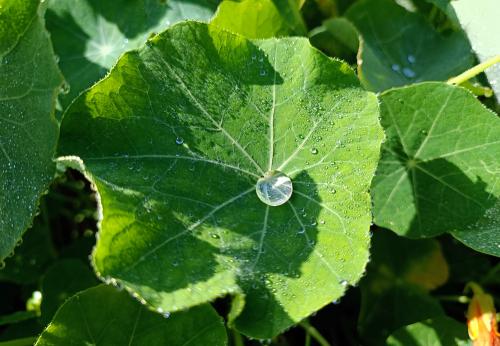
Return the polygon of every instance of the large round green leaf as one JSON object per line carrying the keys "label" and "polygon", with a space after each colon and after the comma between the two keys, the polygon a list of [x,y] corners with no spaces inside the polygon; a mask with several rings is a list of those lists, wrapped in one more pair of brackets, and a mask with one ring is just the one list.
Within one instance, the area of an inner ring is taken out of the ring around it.
{"label": "large round green leaf", "polygon": [[[342,295],[348,283],[355,283],[363,271],[368,258],[370,215],[369,187],[376,164],[383,135],[378,119],[378,105],[374,95],[363,90],[347,64],[331,59],[311,47],[307,39],[297,38],[252,41],[205,24],[189,22],[177,25],[149,41],[147,47],[124,55],[108,77],[79,98],[66,113],[62,126],[61,155],[77,155],[83,159],[87,174],[98,188],[104,216],[94,258],[94,265],[100,276],[118,281],[153,306],[168,311],[175,311],[211,300],[228,293],[244,295],[246,303],[235,324],[244,333],[256,337],[271,337]],[[293,180],[293,194],[288,203],[275,207],[263,203],[256,194],[256,182],[268,171],[279,170]]]}
{"label": "large round green leaf", "polygon": [[152,312],[131,297],[125,291],[119,292],[113,287],[102,285],[78,293],[63,304],[47,327],[36,342],[36,346],[71,345],[77,346],[96,345],[161,345],[178,346],[191,345],[202,346],[207,345],[222,346],[227,344],[227,338],[222,319],[217,314],[211,306],[205,305],[169,316],[164,316]]}
{"label": "large round green leaf", "polygon": [[24,232],[31,223],[37,208],[40,196],[46,189],[55,172],[55,166],[52,160],[58,135],[58,127],[53,115],[55,99],[62,82],[62,77],[57,67],[48,35],[40,17],[39,0],[3,0],[0,7],[0,192],[0,262],[12,251]]}
{"label": "large round green leaf", "polygon": [[374,200],[374,219],[377,224],[409,237],[423,237],[434,236],[444,232],[453,232],[456,237],[474,249],[495,255],[500,255],[498,199],[500,195],[500,120],[497,115],[488,110],[466,90],[441,83],[424,83],[404,88],[391,90],[381,95],[381,109],[382,121],[388,140],[383,146],[381,160],[373,184],[372,193]]}
{"label": "large round green leaf", "polygon": [[473,58],[468,41],[463,32],[453,32],[446,35],[437,32],[425,18],[419,14],[407,11],[392,0],[361,0],[352,6],[345,16],[352,21],[359,31],[362,38],[361,49],[358,62],[360,78],[368,89],[376,91],[382,91],[392,87],[406,85],[427,80],[434,81],[445,80],[462,72],[472,66]]}
{"label": "large round green leaf", "polygon": [[187,19],[208,20],[214,13],[218,0],[170,0],[166,1],[154,0],[133,1],[127,0],[114,0],[110,1],[94,0],[48,0],[49,7],[47,13],[47,26],[50,31],[55,50],[59,57],[59,65],[65,76],[69,89],[67,95],[61,95],[60,100],[63,107],[67,107],[78,94],[102,78],[124,52],[141,46],[151,34],[160,32],[177,22]]}

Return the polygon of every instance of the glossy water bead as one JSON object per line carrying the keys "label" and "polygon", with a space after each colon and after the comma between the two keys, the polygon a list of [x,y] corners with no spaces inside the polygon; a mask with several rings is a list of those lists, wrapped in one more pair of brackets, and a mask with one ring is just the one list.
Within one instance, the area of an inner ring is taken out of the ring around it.
{"label": "glossy water bead", "polygon": [[293,187],[291,179],[283,173],[278,171],[269,171],[262,177],[257,181],[256,188],[256,192],[259,199],[264,203],[270,206],[277,206],[281,205],[285,203],[289,200],[291,196],[293,191]]}

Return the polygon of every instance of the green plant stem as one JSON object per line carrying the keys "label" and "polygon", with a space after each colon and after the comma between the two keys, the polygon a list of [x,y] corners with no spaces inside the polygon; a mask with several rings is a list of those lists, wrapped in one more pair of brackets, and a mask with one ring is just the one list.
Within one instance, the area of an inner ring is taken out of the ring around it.
{"label": "green plant stem", "polygon": [[0,346],[28,346],[32,345],[36,342],[37,338],[38,337],[28,337],[26,338],[25,338],[0,342]]}
{"label": "green plant stem", "polygon": [[305,342],[305,346],[311,346],[311,334],[306,331]]}
{"label": "green plant stem", "polygon": [[486,61],[475,66],[461,74],[448,80],[447,83],[457,85],[461,84],[470,79],[483,72],[488,68],[495,64],[500,62],[500,54],[491,58]]}
{"label": "green plant stem", "polygon": [[313,338],[322,346],[330,346],[329,342],[318,332],[316,328],[315,328],[310,324],[306,321],[302,321],[301,323],[300,321],[300,325],[306,332],[308,334]]}
{"label": "green plant stem", "polygon": [[234,346],[244,346],[244,341],[242,335],[237,331],[233,329],[232,331],[233,337]]}

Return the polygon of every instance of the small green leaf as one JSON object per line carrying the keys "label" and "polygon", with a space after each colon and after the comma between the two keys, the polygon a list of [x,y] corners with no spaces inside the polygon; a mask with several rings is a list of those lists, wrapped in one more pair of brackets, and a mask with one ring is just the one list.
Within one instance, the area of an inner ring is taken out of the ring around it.
{"label": "small green leaf", "polygon": [[155,313],[146,308],[123,291],[119,292],[113,287],[102,285],[81,292],[70,298],[57,312],[54,318],[38,339],[35,346],[70,345],[164,345],[174,346],[193,345],[205,345],[222,346],[227,344],[227,338],[223,322],[210,305],[203,305],[184,312],[180,312],[166,318],[160,314]]}
{"label": "small green leaf", "polygon": [[267,38],[284,36],[305,35],[306,31],[296,0],[243,0],[239,1],[229,0],[225,0],[219,6],[218,10],[211,23],[216,26],[232,32],[241,34],[249,38]]}
{"label": "small green leaf", "polygon": [[152,0],[137,1],[123,0],[104,1],[100,0],[48,0],[47,23],[56,52],[59,58],[59,65],[64,74],[69,88],[66,95],[61,95],[59,99],[64,109],[84,90],[102,78],[124,52],[142,46],[149,36],[162,31],[177,22],[188,19],[209,20],[214,13],[217,0],[170,0],[166,1]]}
{"label": "small green leaf", "polygon": [[11,253],[23,234],[31,224],[37,208],[41,194],[45,191],[55,172],[55,166],[52,160],[58,135],[58,127],[53,114],[55,98],[61,86],[62,78],[56,64],[50,41],[41,19],[38,0],[3,0],[0,9],[0,167],[0,264]]}
{"label": "small green leaf", "polygon": [[[480,61],[483,62],[495,56],[500,55],[500,41],[497,34],[500,32],[499,9],[499,3],[495,0],[481,0],[480,2],[473,0],[462,0],[458,1],[452,1],[451,5],[455,11],[461,25],[466,32],[472,46]],[[488,69],[485,73],[496,96],[498,102],[500,102],[500,63]]]}
{"label": "small green leaf", "polygon": [[360,0],[346,12],[346,17],[352,21],[359,31],[362,38],[361,52],[359,62],[359,77],[368,89],[376,91],[382,91],[392,87],[405,85],[428,80],[435,81],[445,80],[466,70],[472,66],[473,60],[469,44],[464,34],[460,32],[453,32],[447,35],[440,34],[434,30],[424,17],[416,13],[409,12],[391,0]]}
{"label": "small green leaf", "polygon": [[[175,311],[209,301],[229,293],[244,294],[246,303],[235,324],[243,333],[260,338],[272,337],[342,295],[348,284],[353,284],[359,279],[368,258],[370,211],[369,187],[383,136],[378,120],[378,105],[374,95],[363,90],[348,65],[328,58],[315,49],[303,38],[252,40],[201,23],[187,22],[173,27],[151,40],[144,49],[124,55],[110,75],[75,101],[66,114],[62,126],[60,155],[77,155],[82,158],[89,176],[99,191],[104,217],[94,257],[95,268],[103,278],[116,280],[138,294],[151,305],[167,311]],[[284,204],[274,207],[262,202],[256,194],[257,183],[262,190],[261,198]],[[293,192],[289,201],[279,199],[289,193],[289,180],[274,171],[281,171],[292,180]],[[268,183],[274,180],[283,189],[279,192]],[[266,195],[266,186],[277,195]]]}
{"label": "small green leaf", "polygon": [[430,237],[446,232],[451,232],[468,246],[493,255],[500,255],[500,245],[497,231],[499,223],[498,200],[500,193],[499,175],[500,163],[500,119],[476,100],[474,96],[464,89],[440,83],[425,83],[392,90],[381,95],[381,116],[388,140],[382,147],[382,156],[372,188],[375,223],[409,237]]}
{"label": "small green leaf", "polygon": [[453,319],[445,316],[440,316],[431,319],[409,325],[399,329],[388,338],[387,343],[388,346],[466,346],[471,345],[467,333],[466,323],[460,323]]}
{"label": "small green leaf", "polygon": [[367,270],[367,275],[360,283],[362,302],[358,325],[359,331],[367,345],[385,345],[384,342],[391,332],[405,325],[443,314],[442,309],[438,301],[428,294],[427,290],[443,284],[448,275],[448,269],[441,252],[438,242],[430,239],[422,240],[411,240],[400,237],[384,229],[375,231],[372,244],[372,259],[369,263]]}
{"label": "small green leaf", "polygon": [[41,308],[41,320],[44,325],[48,324],[59,307],[70,297],[78,292],[88,288],[94,286],[98,283],[95,276],[89,267],[79,260],[75,259],[65,259],[55,263],[48,269],[43,278],[41,286],[42,299]]}

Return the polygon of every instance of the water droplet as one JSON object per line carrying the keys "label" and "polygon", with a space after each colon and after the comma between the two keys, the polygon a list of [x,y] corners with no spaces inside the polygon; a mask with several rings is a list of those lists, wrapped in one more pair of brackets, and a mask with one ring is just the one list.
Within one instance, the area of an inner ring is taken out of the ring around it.
{"label": "water droplet", "polygon": [[177,145],[182,145],[184,142],[183,138],[181,137],[177,137],[175,141]]}
{"label": "water droplet", "polygon": [[325,224],[325,221],[324,220],[320,220],[320,224],[323,224],[321,225]]}
{"label": "water droplet", "polygon": [[219,239],[220,237],[218,234],[214,233],[212,233],[211,236],[213,239]]}
{"label": "water droplet", "polygon": [[313,155],[316,155],[318,153],[318,149],[313,147],[314,148],[310,148],[312,149],[310,150]]}
{"label": "water droplet", "polygon": [[413,64],[417,61],[416,60],[415,56],[410,54],[410,55],[407,56],[407,59],[409,63]]}
{"label": "water droplet", "polygon": [[267,75],[267,71],[262,69],[262,71],[261,69],[259,73],[260,75],[261,76],[266,76]]}
{"label": "water droplet", "polygon": [[396,72],[400,71],[400,66],[397,64],[393,64],[391,67],[392,70]]}
{"label": "water droplet", "polygon": [[344,287],[346,287],[348,285],[348,281],[346,280],[341,280],[339,283]]}
{"label": "water droplet", "polygon": [[261,178],[257,181],[256,188],[256,192],[259,199],[264,203],[270,206],[277,206],[281,205],[285,203],[289,200],[291,196],[293,191],[293,187],[291,179],[283,173],[278,171],[269,171]]}
{"label": "water droplet", "polygon": [[304,234],[305,232],[305,228],[300,228],[297,233],[300,234]]}
{"label": "water droplet", "polygon": [[417,75],[416,74],[412,69],[406,67],[402,69],[404,70],[402,71],[404,76],[408,78],[413,78]]}

